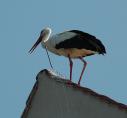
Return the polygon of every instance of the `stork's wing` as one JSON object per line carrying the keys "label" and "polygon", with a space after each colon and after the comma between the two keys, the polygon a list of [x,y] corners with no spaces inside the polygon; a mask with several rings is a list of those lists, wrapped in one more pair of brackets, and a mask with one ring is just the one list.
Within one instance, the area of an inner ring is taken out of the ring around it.
{"label": "stork's wing", "polygon": [[57,45],[56,43],[56,48],[58,49],[63,48],[67,49],[72,48],[85,49],[97,52],[100,54],[102,54],[106,53],[105,47],[104,46],[101,41],[96,38],[96,37],[84,32],[77,30],[71,30],[69,31],[67,32],[70,33],[68,32],[72,33],[76,33],[75,34],[74,36],[64,40],[63,41],[58,43]]}

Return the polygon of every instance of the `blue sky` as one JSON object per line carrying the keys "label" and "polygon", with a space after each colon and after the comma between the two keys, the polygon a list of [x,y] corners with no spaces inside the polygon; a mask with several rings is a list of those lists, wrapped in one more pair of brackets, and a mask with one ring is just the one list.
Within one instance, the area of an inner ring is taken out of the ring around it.
{"label": "blue sky", "polygon": [[[101,94],[108,96],[117,101],[122,103],[127,104],[127,84],[126,86],[127,80],[127,52],[126,54],[127,46],[127,8],[127,0],[76,0],[78,1],[70,0],[26,0],[13,0],[9,1],[5,0],[1,0],[0,3],[0,52],[1,56],[0,67],[1,72],[0,77],[0,91],[1,95],[0,106],[0,117],[7,118],[19,118],[25,106],[25,103],[30,92],[35,82],[35,78],[38,72],[43,69],[47,68],[48,69],[50,68],[46,53],[43,49],[39,46],[33,54],[29,56],[28,51],[31,47],[38,37],[41,30],[45,27],[51,27],[53,31],[53,34],[61,32],[66,30],[75,29],[82,30],[96,36],[98,38],[105,44],[107,50],[107,54],[105,56],[97,55],[85,58],[88,64],[82,80],[81,85],[92,89]],[[69,79],[69,69],[68,60],[64,57],[55,55],[50,53],[50,55],[54,68],[60,73]],[[82,67],[82,63],[78,60],[74,60],[73,81],[77,83]]]}

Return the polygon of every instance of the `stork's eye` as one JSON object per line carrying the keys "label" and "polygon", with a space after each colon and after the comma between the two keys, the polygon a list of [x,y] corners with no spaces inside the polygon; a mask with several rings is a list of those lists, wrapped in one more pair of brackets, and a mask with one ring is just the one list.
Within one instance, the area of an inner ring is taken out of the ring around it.
{"label": "stork's eye", "polygon": [[40,33],[42,35],[44,31],[43,29]]}

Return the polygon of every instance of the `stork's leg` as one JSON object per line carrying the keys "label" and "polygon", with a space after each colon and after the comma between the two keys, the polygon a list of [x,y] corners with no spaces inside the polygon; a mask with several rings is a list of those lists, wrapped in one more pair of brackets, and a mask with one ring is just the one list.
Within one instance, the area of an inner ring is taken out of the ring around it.
{"label": "stork's leg", "polygon": [[72,81],[72,74],[73,62],[68,54],[68,57],[70,65],[70,78],[69,85]]}
{"label": "stork's leg", "polygon": [[80,87],[80,82],[82,78],[84,71],[86,67],[87,63],[82,57],[78,58],[84,63],[84,65],[79,79],[78,84]]}

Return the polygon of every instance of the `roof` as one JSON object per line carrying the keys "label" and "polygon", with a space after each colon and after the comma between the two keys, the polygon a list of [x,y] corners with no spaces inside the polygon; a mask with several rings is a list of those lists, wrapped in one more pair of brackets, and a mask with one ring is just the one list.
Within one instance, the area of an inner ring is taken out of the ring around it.
{"label": "roof", "polygon": [[[26,106],[22,114],[21,118],[26,118],[27,115],[32,106],[31,105],[34,98],[37,90],[38,90],[39,80],[40,79],[39,76],[44,73],[55,81],[60,83],[63,84],[67,85],[68,80],[66,80],[60,77],[54,73],[53,73],[50,71],[45,69],[45,70],[40,71],[37,76],[36,79],[36,81],[30,94],[26,103]],[[123,111],[127,112],[127,105],[120,103],[119,103],[116,101],[104,95],[99,94],[92,90],[88,88],[84,87],[79,87],[77,84],[73,83],[72,83],[70,87],[69,85],[69,87],[77,90],[83,92],[83,94],[92,96],[92,97],[96,98],[102,102],[107,103],[105,104],[109,104],[119,109],[120,110],[125,110]],[[42,77],[41,79],[43,79]]]}

